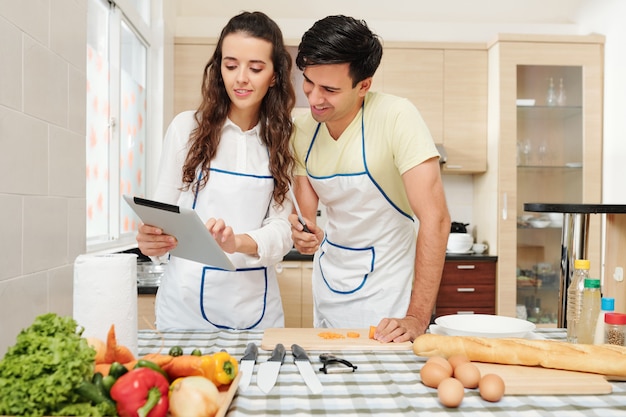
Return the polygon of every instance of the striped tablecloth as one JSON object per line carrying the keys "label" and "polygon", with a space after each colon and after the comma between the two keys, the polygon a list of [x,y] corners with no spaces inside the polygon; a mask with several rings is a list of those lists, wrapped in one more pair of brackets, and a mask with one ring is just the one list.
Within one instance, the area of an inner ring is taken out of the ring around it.
{"label": "striped tablecloth", "polygon": [[[230,406],[228,416],[263,416],[267,415],[298,416],[322,415],[347,416],[381,415],[388,416],[441,416],[454,415],[471,417],[486,416],[602,416],[626,416],[626,382],[612,383],[614,393],[606,395],[579,395],[505,396],[500,402],[490,403],[482,400],[476,390],[467,390],[460,408],[448,409],[438,402],[436,390],[426,387],[420,382],[419,371],[424,362],[418,358],[410,351],[332,352],[358,366],[358,370],[353,373],[325,374],[318,372],[319,378],[325,388],[321,395],[312,395],[300,376],[289,351],[286,356],[275,386],[269,394],[263,393],[256,385],[256,375],[258,364],[268,359],[270,352],[259,350],[259,355],[250,386],[243,392],[239,391]],[[260,345],[263,331],[229,331],[210,333],[173,332],[164,334],[144,330],[139,332],[139,355],[160,351],[167,352],[171,346],[181,346],[186,354],[194,348],[200,348],[205,354],[225,349],[237,358],[241,357],[248,342],[255,342]],[[552,329],[538,329],[537,332],[551,339],[563,339],[565,335],[563,331]],[[310,351],[309,355],[315,369],[321,366],[318,356],[324,352]]]}

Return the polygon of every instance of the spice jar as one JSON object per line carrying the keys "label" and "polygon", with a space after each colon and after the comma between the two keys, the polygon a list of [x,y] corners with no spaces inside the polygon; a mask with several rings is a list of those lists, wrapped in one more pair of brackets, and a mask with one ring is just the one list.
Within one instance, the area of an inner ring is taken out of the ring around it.
{"label": "spice jar", "polygon": [[626,346],[625,340],[626,338],[626,314],[620,313],[606,313],[604,321],[605,321],[605,343],[608,344],[623,346]]}

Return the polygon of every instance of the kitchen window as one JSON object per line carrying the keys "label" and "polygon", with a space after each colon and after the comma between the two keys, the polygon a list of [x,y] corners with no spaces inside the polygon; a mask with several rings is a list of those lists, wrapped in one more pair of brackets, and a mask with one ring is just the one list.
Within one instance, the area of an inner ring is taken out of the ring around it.
{"label": "kitchen window", "polygon": [[128,0],[117,1],[89,0],[87,10],[87,58],[86,75],[87,79],[86,162],[86,228],[88,253],[133,245],[138,220],[120,196],[126,194],[146,196],[146,175],[149,108],[149,82],[148,71],[150,51],[149,2]]}

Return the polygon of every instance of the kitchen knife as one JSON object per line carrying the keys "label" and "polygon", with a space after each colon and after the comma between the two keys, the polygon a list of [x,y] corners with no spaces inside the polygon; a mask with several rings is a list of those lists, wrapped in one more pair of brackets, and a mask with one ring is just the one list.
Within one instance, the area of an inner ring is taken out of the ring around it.
{"label": "kitchen knife", "polygon": [[313,394],[318,394],[323,391],[323,387],[320,382],[312,367],[308,356],[307,355],[305,350],[300,346],[293,343],[291,347],[294,358],[294,362],[299,370],[299,371],[305,382]]}
{"label": "kitchen knife", "polygon": [[283,344],[278,343],[275,347],[270,358],[265,362],[260,365],[257,374],[257,385],[266,395],[271,390],[275,383],[281,366],[285,356],[285,349]]}
{"label": "kitchen knife", "polygon": [[258,349],[255,343],[248,343],[245,351],[243,356],[240,361],[240,371],[242,374],[239,384],[239,389],[243,391],[249,386],[254,367],[257,357]]}
{"label": "kitchen knife", "polygon": [[303,225],[303,231],[308,233],[312,233],[310,230],[307,226],[302,215],[299,205],[296,199],[296,198],[290,183],[289,187],[289,191],[298,217],[298,221]]}

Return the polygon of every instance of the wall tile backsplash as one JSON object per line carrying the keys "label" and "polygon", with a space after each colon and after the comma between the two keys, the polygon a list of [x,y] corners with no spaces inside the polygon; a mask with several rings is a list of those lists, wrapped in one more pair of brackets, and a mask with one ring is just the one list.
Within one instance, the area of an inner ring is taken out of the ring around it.
{"label": "wall tile backsplash", "polygon": [[13,343],[20,330],[30,325],[36,316],[50,311],[63,315],[72,315],[73,262],[77,255],[85,252],[85,110],[86,2],[72,0],[30,0],[26,2],[6,1],[0,2],[0,111],[0,218],[2,265],[0,272],[0,341],[0,358]]}

